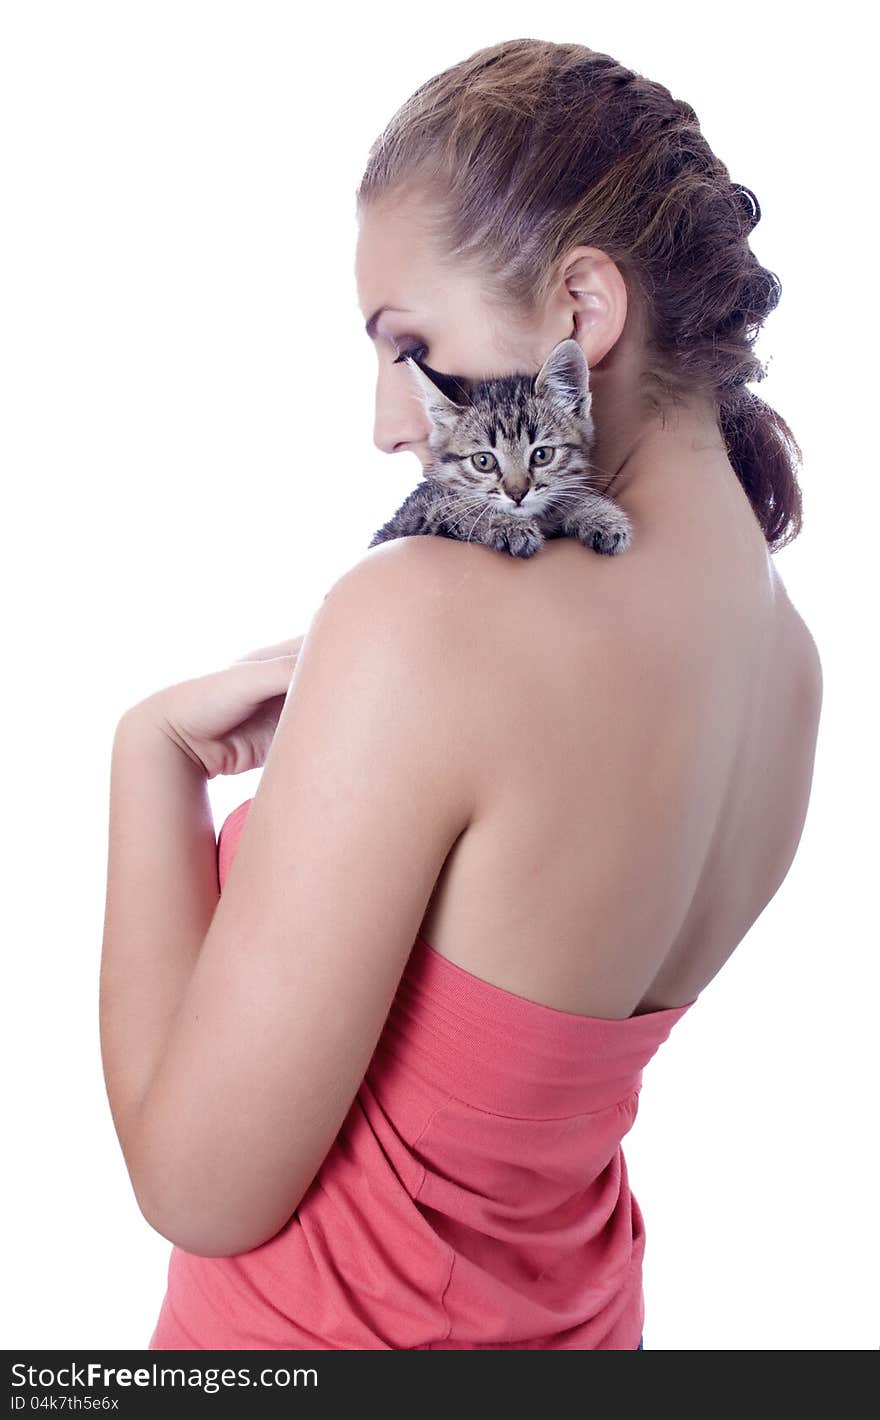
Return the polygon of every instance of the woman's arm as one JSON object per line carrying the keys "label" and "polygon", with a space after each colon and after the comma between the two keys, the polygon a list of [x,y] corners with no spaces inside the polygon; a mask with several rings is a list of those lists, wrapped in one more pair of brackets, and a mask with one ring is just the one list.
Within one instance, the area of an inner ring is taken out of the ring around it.
{"label": "woman's arm", "polygon": [[121,725],[114,753],[110,875],[102,1011],[106,1071],[120,1138],[139,1205],[152,1227],[187,1251],[208,1256],[246,1251],[274,1235],[295,1210],[336,1137],[364,1077],[439,873],[451,847],[471,821],[482,783],[485,746],[479,697],[485,644],[472,604],[480,589],[468,577],[475,548],[415,537],[371,555],[339,581],[310,626],[222,897],[217,892],[214,838],[203,779],[192,759],[138,713]]}
{"label": "woman's arm", "polygon": [[112,747],[107,888],[100,984],[99,1020],[104,1076],[113,1119],[139,1204],[146,1213],[150,1201],[141,1197],[139,1171],[132,1167],[140,1110],[159,1065],[172,1022],[182,1000],[219,899],[215,832],[205,774],[160,726],[146,701],[128,710],[119,723]]}

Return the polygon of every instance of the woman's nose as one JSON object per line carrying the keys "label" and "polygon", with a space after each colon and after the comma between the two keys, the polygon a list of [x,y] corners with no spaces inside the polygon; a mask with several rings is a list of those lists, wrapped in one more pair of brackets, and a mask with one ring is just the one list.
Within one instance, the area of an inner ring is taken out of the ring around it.
{"label": "woman's nose", "polygon": [[377,416],[374,431],[374,442],[377,448],[386,453],[396,453],[418,448],[427,441],[428,426],[414,431],[411,420],[407,425],[399,420],[384,420]]}
{"label": "woman's nose", "polygon": [[390,389],[387,381],[383,388],[377,389],[374,426],[374,443],[382,452],[393,453],[426,443],[430,430],[430,422],[418,392],[406,385],[401,388]]}

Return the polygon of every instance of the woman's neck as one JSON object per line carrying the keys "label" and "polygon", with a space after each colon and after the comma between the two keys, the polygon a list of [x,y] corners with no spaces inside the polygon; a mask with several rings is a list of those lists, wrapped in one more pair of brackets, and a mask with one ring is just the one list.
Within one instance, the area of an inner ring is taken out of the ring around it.
{"label": "woman's neck", "polygon": [[625,507],[628,498],[648,487],[656,488],[661,471],[683,470],[693,475],[693,470],[726,465],[735,478],[718,420],[716,407],[713,402],[687,404],[646,419],[635,404],[602,409],[596,416],[598,432],[591,457],[597,489]]}

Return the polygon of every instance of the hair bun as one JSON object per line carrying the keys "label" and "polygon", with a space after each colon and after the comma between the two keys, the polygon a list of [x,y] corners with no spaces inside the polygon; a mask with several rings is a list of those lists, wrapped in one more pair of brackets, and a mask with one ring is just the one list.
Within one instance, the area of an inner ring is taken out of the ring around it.
{"label": "hair bun", "polygon": [[748,219],[748,231],[752,230],[757,224],[761,217],[761,209],[757,197],[749,187],[739,183],[733,185],[733,190],[740,203],[741,208]]}

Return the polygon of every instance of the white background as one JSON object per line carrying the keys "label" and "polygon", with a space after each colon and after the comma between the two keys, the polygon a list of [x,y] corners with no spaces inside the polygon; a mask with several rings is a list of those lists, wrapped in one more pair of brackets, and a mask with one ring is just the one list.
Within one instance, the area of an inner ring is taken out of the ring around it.
{"label": "white background", "polygon": [[[322,595],[409,491],[419,470],[415,456],[389,460],[371,444],[375,352],[363,333],[354,280],[354,194],[371,141],[417,83],[483,45],[520,36],[584,42],[657,79],[694,105],[711,146],[764,208],[751,246],[784,286],[757,348],[771,370],[759,391],[786,416],[803,448],[804,531],[776,562],[823,655],[825,700],[810,813],[795,866],[736,954],[646,1070],[639,1118],[625,1145],[630,1179],[647,1221],[645,1349],[875,1349],[880,1341],[877,1300],[877,703],[867,681],[877,662],[876,350],[873,51],[856,5],[729,7],[697,5],[466,4],[299,7],[291,3],[41,3],[31,0],[0,9],[0,340],[4,652],[2,865],[4,1135],[3,1347],[146,1347],[161,1304],[170,1245],[141,1218],[104,1096],[98,1033],[98,981],[105,883],[109,756],[115,722],[128,705],[166,684],[222,666],[252,648],[304,632]],[[257,788],[257,772],[211,783],[216,822]]]}

